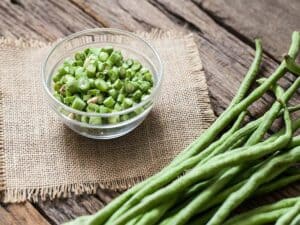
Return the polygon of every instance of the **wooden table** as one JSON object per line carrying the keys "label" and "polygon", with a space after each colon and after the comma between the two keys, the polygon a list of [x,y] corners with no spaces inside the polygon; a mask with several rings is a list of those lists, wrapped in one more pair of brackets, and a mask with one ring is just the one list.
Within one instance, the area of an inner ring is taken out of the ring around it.
{"label": "wooden table", "polygon": [[[24,38],[31,38],[46,41],[51,41],[80,30],[96,27],[111,27],[124,29],[132,31],[139,30],[149,31],[154,28],[184,30],[195,34],[209,85],[210,97],[215,112],[218,116],[229,103],[252,60],[254,52],[253,38],[262,37],[265,53],[263,74],[267,74],[277,66],[283,54],[287,51],[292,30],[300,30],[300,0],[227,0],[223,1],[205,0],[72,0],[1,0],[0,5],[0,35],[5,37]],[[112,191],[100,190],[94,195],[86,195],[46,202],[0,205],[0,225],[8,225],[59,224],[81,215],[94,213],[119,194]],[[280,196],[300,194],[300,184],[291,187],[281,192]],[[268,95],[264,100],[256,105],[251,112],[253,117],[260,113],[261,109],[266,106],[269,99]],[[287,77],[286,82],[290,82]]]}

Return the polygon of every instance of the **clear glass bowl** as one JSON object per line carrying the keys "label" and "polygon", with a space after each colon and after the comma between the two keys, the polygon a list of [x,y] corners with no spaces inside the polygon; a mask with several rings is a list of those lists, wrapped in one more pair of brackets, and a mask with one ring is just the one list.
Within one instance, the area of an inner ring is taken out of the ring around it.
{"label": "clear glass bowl", "polygon": [[[51,50],[47,56],[42,68],[42,76],[43,84],[48,100],[50,106],[59,116],[66,125],[76,132],[87,137],[97,139],[110,139],[119,137],[128,133],[137,127],[146,117],[149,113],[160,88],[163,71],[161,60],[157,52],[149,43],[138,36],[132,33],[121,30],[115,29],[98,28],[86,30],[73,34],[58,42]],[[110,113],[89,113],[76,110],[60,102],[53,96],[52,77],[54,73],[67,57],[71,57],[78,51],[90,47],[103,47],[108,45],[112,46],[116,49],[121,51],[125,58],[130,58],[138,60],[153,73],[154,85],[151,94],[148,98],[132,107],[122,111]],[[82,116],[99,118],[104,122],[100,125],[84,123],[79,120]],[[129,118],[123,121],[119,118]]]}

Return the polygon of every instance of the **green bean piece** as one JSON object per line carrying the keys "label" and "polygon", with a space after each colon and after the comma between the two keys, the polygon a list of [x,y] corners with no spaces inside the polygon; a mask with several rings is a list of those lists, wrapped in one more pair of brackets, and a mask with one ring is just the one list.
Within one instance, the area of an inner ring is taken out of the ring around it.
{"label": "green bean piece", "polygon": [[141,97],[141,101],[143,101],[147,100],[150,96],[151,95],[144,95]]}
{"label": "green bean piece", "polygon": [[95,77],[96,75],[96,69],[97,69],[95,65],[93,64],[88,64],[86,67],[87,76],[91,78]]}
{"label": "green bean piece", "polygon": [[124,109],[123,106],[118,103],[116,103],[114,107],[114,110],[117,111],[122,111]]}
{"label": "green bean piece", "polygon": [[127,58],[126,63],[130,68],[132,66],[133,62],[133,60],[132,59],[128,59]]}
{"label": "green bean piece", "polygon": [[149,73],[149,70],[147,68],[143,67],[140,69],[141,74]]}
{"label": "green bean piece", "polygon": [[95,84],[96,88],[103,92],[107,92],[109,87],[107,83],[108,82],[106,82],[102,79],[101,78],[97,78],[95,81]]}
{"label": "green bean piece", "polygon": [[79,60],[84,61],[86,57],[85,53],[83,52],[76,52],[74,58],[75,56],[75,58],[78,62]]}
{"label": "green bean piece", "polygon": [[115,104],[115,101],[113,97],[111,96],[110,96],[106,98],[103,102],[104,105],[109,108],[113,108]]}
{"label": "green bean piece", "polygon": [[54,84],[53,89],[57,92],[61,89],[62,85],[62,84],[58,82]]}
{"label": "green bean piece", "polygon": [[141,114],[144,110],[143,107],[140,107],[136,109],[135,108],[134,113],[137,115]]}
{"label": "green bean piece", "polygon": [[100,108],[97,104],[93,103],[89,103],[87,106],[87,112],[100,112]]}
{"label": "green bean piece", "polygon": [[98,56],[100,55],[101,49],[99,48],[90,48],[90,54],[92,54]]}
{"label": "green bean piece", "polygon": [[108,53],[110,55],[113,51],[113,47],[111,46],[107,46],[103,48],[102,47],[101,51],[104,52]]}
{"label": "green bean piece", "polygon": [[99,60],[102,62],[104,62],[108,59],[109,55],[107,52],[102,51],[102,52],[99,53]]}
{"label": "green bean piece", "polygon": [[139,71],[141,67],[141,64],[139,62],[135,61],[131,67],[132,70],[135,71]]}
{"label": "green bean piece", "polygon": [[74,100],[75,100],[76,96],[67,96],[69,97],[65,97],[63,100],[64,103],[68,105],[71,105]]}
{"label": "green bean piece", "polygon": [[94,89],[92,88],[96,88],[95,83],[95,79],[91,78],[88,78],[90,87],[90,88]]}
{"label": "green bean piece", "polygon": [[54,91],[53,95],[55,98],[61,102],[63,101],[63,99],[61,95],[59,93],[55,92]]}
{"label": "green bean piece", "polygon": [[134,92],[136,90],[136,86],[133,82],[129,81],[127,81],[126,83],[125,81],[124,89],[125,87],[125,92],[129,94]]}
{"label": "green bean piece", "polygon": [[64,84],[69,83],[67,82],[72,82],[76,80],[72,75],[68,74],[67,74],[62,78],[61,82]]}
{"label": "green bean piece", "polygon": [[52,80],[55,82],[58,82],[63,76],[63,74],[58,72],[56,73],[55,73],[53,77],[52,76]]}
{"label": "green bean piece", "polygon": [[87,75],[87,73],[83,67],[78,67],[75,71],[75,78],[78,79],[81,77],[86,77]]}
{"label": "green bean piece", "polygon": [[120,90],[121,89],[123,85],[121,80],[119,79],[117,79],[112,85],[112,87],[118,90]]}
{"label": "green bean piece", "polygon": [[95,96],[100,94],[100,90],[98,89],[91,89],[87,91],[87,94],[93,96]]}
{"label": "green bean piece", "polygon": [[89,79],[85,77],[82,77],[78,79],[78,84],[79,88],[81,91],[85,91],[89,90],[90,86],[90,81]]}
{"label": "green bean piece", "polygon": [[117,98],[117,102],[122,103],[124,101],[125,97],[125,95],[121,93],[120,93]]}
{"label": "green bean piece", "polygon": [[112,62],[113,65],[119,64],[122,59],[122,56],[120,52],[118,51],[113,51],[110,56],[108,60],[108,61]]}
{"label": "green bean piece", "polygon": [[136,90],[133,94],[132,97],[134,101],[139,101],[141,98],[143,94],[140,90]]}
{"label": "green bean piece", "polygon": [[99,112],[102,113],[109,113],[112,111],[110,109],[102,105],[100,105],[99,108]]}
{"label": "green bean piece", "polygon": [[126,69],[125,78],[131,79],[134,75],[135,74],[134,71],[133,71],[130,69],[128,69],[127,71]]}
{"label": "green bean piece", "polygon": [[100,117],[95,117],[93,116],[89,118],[89,124],[97,125],[101,125],[102,123],[102,118]]}
{"label": "green bean piece", "polygon": [[77,97],[73,100],[71,107],[78,110],[83,110],[85,108],[86,104],[81,98]]}
{"label": "green bean piece", "polygon": [[70,68],[67,66],[62,66],[58,69],[58,73],[62,76],[66,74],[70,73]]}
{"label": "green bean piece", "polygon": [[81,116],[81,122],[85,123],[89,123],[89,117],[87,116],[83,116],[85,115]]}
{"label": "green bean piece", "polygon": [[66,83],[66,89],[69,93],[70,91],[70,94],[73,94],[79,91],[79,89],[80,91],[78,82],[75,78],[71,80],[68,80]]}
{"label": "green bean piece", "polygon": [[143,74],[143,76],[144,80],[150,82],[152,85],[153,83],[153,77],[151,73],[149,72],[147,72]]}
{"label": "green bean piece", "polygon": [[115,82],[119,77],[119,69],[115,66],[113,67],[108,71],[109,79],[113,82]]}
{"label": "green bean piece", "polygon": [[134,102],[129,98],[125,98],[122,103],[122,105],[125,109],[131,107],[132,106]]}
{"label": "green bean piece", "polygon": [[125,69],[122,65],[122,67],[120,67],[119,73],[119,77],[123,79],[126,77],[126,67]]}
{"label": "green bean piece", "polygon": [[120,122],[120,120],[119,116],[112,116],[108,117],[108,122],[111,124],[115,124]]}
{"label": "green bean piece", "polygon": [[115,89],[110,89],[108,92],[108,94],[112,97],[113,97],[114,100],[117,100],[118,94],[119,94],[117,90]]}
{"label": "green bean piece", "polygon": [[130,118],[128,114],[125,114],[120,116],[120,121],[125,121],[129,119]]}
{"label": "green bean piece", "polygon": [[148,93],[147,92],[151,87],[152,86],[150,82],[146,81],[142,81],[138,84],[140,91],[141,89],[144,93]]}

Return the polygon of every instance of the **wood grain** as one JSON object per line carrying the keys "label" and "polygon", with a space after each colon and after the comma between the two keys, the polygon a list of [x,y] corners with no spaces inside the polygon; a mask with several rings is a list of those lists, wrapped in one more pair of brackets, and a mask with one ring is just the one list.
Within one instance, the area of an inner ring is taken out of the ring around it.
{"label": "wood grain", "polygon": [[47,221],[33,206],[33,205],[28,202],[24,202],[26,203],[15,204],[11,204],[6,207],[6,209],[14,218],[14,222],[16,222],[16,224],[23,225],[30,225],[34,224],[43,225],[50,225]]}
{"label": "wood grain", "polygon": [[104,203],[95,197],[90,195],[83,195],[81,196],[74,196],[70,198],[58,199],[46,201],[42,201],[38,202],[35,206],[43,213],[52,224],[61,224],[65,222],[75,218],[79,216],[84,215],[92,214],[96,212],[104,206]]}
{"label": "wood grain", "polygon": [[13,37],[31,38],[41,40],[52,41],[64,36],[83,29],[97,27],[101,27],[101,23],[100,23],[84,12],[73,4],[67,1],[57,1],[53,0],[45,1],[40,0],[34,1],[21,0],[15,1],[4,0],[0,2],[0,19],[1,23],[0,30],[0,35],[8,37]]}
{"label": "wood grain", "polygon": [[[133,31],[138,30],[149,31],[154,28],[169,29],[194,33],[207,77],[211,99],[215,113],[219,115],[229,103],[236,91],[254,56],[253,37],[261,36],[268,53],[264,58],[263,70],[262,74],[267,75],[277,66],[281,54],[287,51],[291,30],[300,28],[300,20],[291,20],[299,17],[299,1],[291,0],[288,8],[284,1],[272,1],[271,8],[269,5],[271,0],[263,1],[247,1],[227,0],[223,1],[193,0],[104,0],[100,1],[94,0],[45,1],[39,0],[34,1],[18,0],[2,0],[0,4],[0,35],[19,38],[32,38],[46,41],[50,41],[77,31],[94,27],[113,27]],[[51,224],[60,224],[81,215],[94,213],[118,195],[115,191],[99,190],[95,196],[82,195],[82,196],[43,202],[39,202],[33,205],[29,203],[18,205],[7,205],[0,208],[0,225],[20,224],[24,225],[31,224],[47,224],[46,219]],[[263,108],[267,106],[271,97],[266,95],[265,100],[257,104],[252,111],[253,116],[260,114]],[[288,85],[293,77],[289,76],[282,81],[284,86]],[[299,189],[299,184],[294,189]]]}
{"label": "wood grain", "polygon": [[290,0],[286,1],[282,0],[254,0],[250,1],[246,0],[225,0],[221,1],[209,0],[193,0],[200,5],[199,6],[210,14],[219,23],[228,28],[239,37],[247,41],[250,41],[257,37],[262,38],[265,48],[271,56],[279,60],[283,54],[287,52],[288,44],[290,40],[290,34],[295,30],[300,30],[300,16],[299,12],[300,6],[300,1],[296,0]]}

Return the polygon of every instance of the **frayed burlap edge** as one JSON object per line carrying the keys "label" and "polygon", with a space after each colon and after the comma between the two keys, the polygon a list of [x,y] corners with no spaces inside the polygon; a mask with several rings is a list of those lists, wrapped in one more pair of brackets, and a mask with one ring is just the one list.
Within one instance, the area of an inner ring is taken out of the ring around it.
{"label": "frayed burlap edge", "polygon": [[[108,189],[122,191],[127,189],[142,181],[146,178],[144,176],[127,178],[106,182],[101,181],[97,182],[91,182],[71,184],[62,184],[58,186],[52,187],[29,188],[19,189],[6,189],[5,184],[5,167],[4,142],[3,120],[2,101],[3,97],[0,91],[0,190],[1,196],[0,194],[1,201],[5,203],[22,202],[27,200],[35,202],[39,200],[43,200],[59,198],[66,198],[73,195],[90,194],[95,194],[99,188],[104,189]],[[188,53],[189,51],[188,59],[192,65],[190,73],[197,75],[204,73],[197,46],[195,42],[192,34],[187,34],[183,32],[174,30],[166,31],[154,29],[150,33],[136,32],[136,34],[141,35],[146,39],[165,39],[184,38]],[[0,47],[36,48],[40,48],[49,46],[53,43],[47,43],[36,40],[16,39],[0,37]],[[212,123],[211,118],[214,118],[214,114],[211,108],[209,106],[206,113],[207,117],[203,119],[204,123],[202,127],[207,128]],[[205,76],[199,76],[199,82],[206,84],[201,87],[203,92],[208,96],[208,90]],[[210,101],[208,97],[206,105],[210,105]]]}

